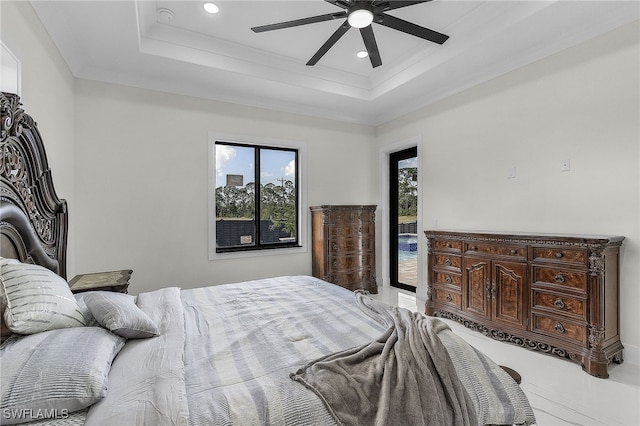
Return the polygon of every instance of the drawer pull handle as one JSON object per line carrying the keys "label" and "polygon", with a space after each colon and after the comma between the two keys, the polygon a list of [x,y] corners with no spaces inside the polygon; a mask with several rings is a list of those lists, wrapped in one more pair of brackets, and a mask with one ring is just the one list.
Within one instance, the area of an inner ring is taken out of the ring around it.
{"label": "drawer pull handle", "polygon": [[563,325],[559,322],[557,323],[556,323],[555,327],[554,327],[556,331],[560,333],[564,333],[566,331]]}
{"label": "drawer pull handle", "polygon": [[451,248],[451,243],[447,243],[446,246],[447,248]]}
{"label": "drawer pull handle", "polygon": [[565,304],[561,298],[557,298],[554,302],[554,305],[560,309],[564,309],[565,305]]}
{"label": "drawer pull handle", "polygon": [[565,281],[565,277],[561,274],[563,273],[559,273],[555,275],[554,280],[558,283],[564,283]]}
{"label": "drawer pull handle", "polygon": [[447,294],[445,300],[446,298],[446,301],[450,302],[452,301],[452,297],[451,294]]}
{"label": "drawer pull handle", "polygon": [[511,251],[510,249],[510,254],[513,255],[517,254],[518,252],[517,250],[513,249]]}
{"label": "drawer pull handle", "polygon": [[559,259],[563,257],[563,253],[561,252],[556,252],[555,255],[555,257]]}
{"label": "drawer pull handle", "polygon": [[470,246],[469,249],[474,251],[478,249],[477,248],[476,246]]}
{"label": "drawer pull handle", "polygon": [[450,258],[446,258],[444,264],[448,266],[449,266],[453,263],[452,262]]}
{"label": "drawer pull handle", "polygon": [[332,247],[334,249],[332,250],[337,250],[338,248],[338,247],[337,243],[334,243]]}
{"label": "drawer pull handle", "polygon": [[453,281],[451,276],[449,275],[447,275],[445,281],[449,284],[453,283],[451,282]]}

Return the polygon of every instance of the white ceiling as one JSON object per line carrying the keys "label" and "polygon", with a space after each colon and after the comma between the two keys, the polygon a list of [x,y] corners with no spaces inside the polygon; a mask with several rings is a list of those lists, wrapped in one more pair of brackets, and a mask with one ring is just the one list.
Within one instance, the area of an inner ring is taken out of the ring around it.
{"label": "white ceiling", "polygon": [[[383,65],[373,69],[368,59],[357,59],[355,53],[364,48],[359,32],[351,28],[314,67],[304,65],[343,21],[338,20],[261,33],[250,31],[251,27],[342,11],[324,0],[216,0],[221,10],[217,15],[208,15],[202,8],[203,1],[31,1],[34,7],[75,77],[102,81],[373,125],[379,124],[638,19],[640,7],[638,1],[610,1],[437,0],[387,12],[395,16],[451,36],[442,46],[375,24],[373,26]],[[169,20],[159,9],[168,9],[173,13]]]}

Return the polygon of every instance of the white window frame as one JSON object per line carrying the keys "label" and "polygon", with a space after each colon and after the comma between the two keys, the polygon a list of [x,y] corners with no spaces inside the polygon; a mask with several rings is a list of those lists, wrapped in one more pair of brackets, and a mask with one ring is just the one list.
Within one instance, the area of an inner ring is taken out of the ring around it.
{"label": "white window frame", "polygon": [[[208,137],[208,249],[208,257],[211,261],[230,259],[259,257],[269,255],[283,255],[308,252],[308,236],[310,231],[308,223],[306,190],[306,144],[302,142],[238,135],[209,132]],[[215,190],[217,181],[216,168],[216,141],[280,148],[290,148],[298,150],[298,213],[298,224],[299,234],[298,239],[299,247],[285,247],[255,250],[224,252],[220,253],[216,251],[216,209]]]}

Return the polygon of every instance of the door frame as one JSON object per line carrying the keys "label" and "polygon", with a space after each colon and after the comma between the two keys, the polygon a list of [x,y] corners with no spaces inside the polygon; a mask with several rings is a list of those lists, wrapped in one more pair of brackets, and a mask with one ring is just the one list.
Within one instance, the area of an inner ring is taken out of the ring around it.
{"label": "door frame", "polygon": [[[389,162],[387,170],[389,177],[389,190],[387,195],[390,201],[389,208],[389,268],[390,285],[394,287],[417,293],[417,282],[415,287],[405,283],[400,282],[399,277],[398,244],[397,231],[398,223],[398,201],[399,189],[397,179],[399,172],[398,163],[409,158],[416,158],[417,165],[417,146],[412,146],[402,150],[394,151],[389,154]],[[420,178],[420,170],[418,167],[418,182]],[[411,153],[406,153],[406,151],[411,151]]]}
{"label": "door frame", "polygon": [[417,218],[418,240],[417,250],[418,254],[418,285],[416,291],[416,298],[419,306],[423,306],[426,301],[427,285],[425,280],[426,274],[426,239],[422,233],[423,227],[423,208],[424,202],[423,193],[424,163],[422,157],[422,135],[417,135],[398,142],[382,146],[379,152],[379,167],[384,173],[380,173],[380,221],[381,249],[379,254],[382,282],[382,287],[390,287],[390,252],[389,248],[390,222],[389,190],[390,186],[388,172],[391,153],[416,146],[417,148],[419,176],[418,183],[418,214]]}

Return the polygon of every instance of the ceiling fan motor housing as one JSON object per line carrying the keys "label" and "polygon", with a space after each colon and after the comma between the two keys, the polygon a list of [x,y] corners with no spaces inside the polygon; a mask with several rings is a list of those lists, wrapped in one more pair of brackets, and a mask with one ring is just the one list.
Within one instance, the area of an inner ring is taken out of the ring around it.
{"label": "ceiling fan motor housing", "polygon": [[357,2],[348,9],[348,22],[351,27],[359,28],[363,28],[369,26],[373,21],[374,17],[372,3],[370,2]]}

